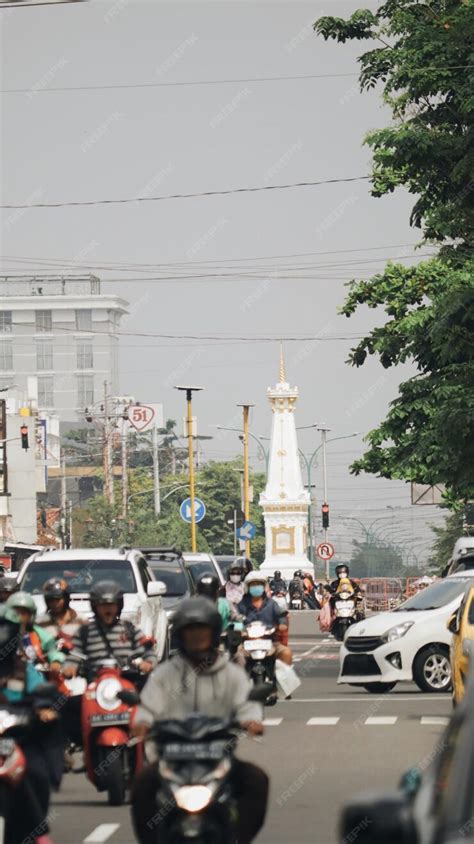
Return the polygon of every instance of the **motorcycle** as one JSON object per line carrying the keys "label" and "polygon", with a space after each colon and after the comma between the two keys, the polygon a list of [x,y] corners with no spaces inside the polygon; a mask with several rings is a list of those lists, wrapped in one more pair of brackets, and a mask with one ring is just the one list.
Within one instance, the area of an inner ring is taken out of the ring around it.
{"label": "motorcycle", "polygon": [[263,687],[268,692],[264,702],[267,706],[275,705],[278,699],[275,667],[275,653],[273,645],[273,637],[275,633],[275,627],[269,628],[259,621],[253,621],[246,625],[243,635],[243,645],[246,661],[246,670],[256,688]]}
{"label": "motorcycle", "polygon": [[[32,787],[27,784],[29,812],[27,818],[20,817],[14,796],[15,790],[24,782],[28,771],[28,761],[21,745],[28,737],[33,728],[34,716],[34,707],[17,703],[13,704],[5,703],[0,704],[0,844],[21,840],[35,842],[43,833],[39,831],[45,818]],[[48,698],[53,692],[53,687],[44,687],[48,691]],[[33,826],[39,832],[31,831],[31,821],[36,818]],[[48,701],[44,700],[43,705],[48,706]],[[19,830],[23,823],[26,829]],[[37,705],[41,705],[38,698]]]}
{"label": "motorcycle", "polygon": [[124,803],[134,775],[142,768],[144,759],[143,743],[137,742],[130,738],[130,727],[135,709],[125,704],[118,695],[121,691],[135,692],[140,676],[137,668],[133,667],[133,656],[128,667],[121,668],[115,659],[105,659],[101,664],[94,680],[88,684],[82,699],[81,716],[82,735],[86,773],[89,780],[100,792],[107,791],[109,805],[118,806]]}
{"label": "motorcycle", "polygon": [[[234,842],[236,838],[237,803],[231,776],[235,752],[242,729],[238,723],[223,719],[196,714],[182,720],[169,720],[155,723],[148,737],[157,747],[160,785],[156,795],[157,812],[149,822],[156,824],[156,840],[163,844],[184,844],[191,841],[195,844],[220,844],[224,841]],[[263,702],[265,691],[253,689],[248,698]],[[139,698],[126,693],[118,693],[122,700],[138,702]]]}
{"label": "motorcycle", "polygon": [[353,624],[360,620],[361,616],[359,605],[360,601],[353,591],[344,590],[332,597],[334,620],[332,625],[331,632],[338,641],[343,641],[345,635],[348,628]]}

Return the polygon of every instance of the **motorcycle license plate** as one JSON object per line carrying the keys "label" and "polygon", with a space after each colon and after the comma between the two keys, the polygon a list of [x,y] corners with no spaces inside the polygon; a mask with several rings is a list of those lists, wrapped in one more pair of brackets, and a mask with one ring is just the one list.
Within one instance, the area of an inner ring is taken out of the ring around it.
{"label": "motorcycle license plate", "polygon": [[247,651],[254,651],[259,650],[267,652],[271,650],[273,646],[272,640],[267,639],[254,639],[250,640],[244,640],[244,649]]}
{"label": "motorcycle license plate", "polygon": [[127,710],[126,712],[110,713],[103,713],[92,715],[90,719],[91,726],[102,726],[120,723],[121,724],[130,722],[130,714]]}
{"label": "motorcycle license plate", "polygon": [[225,753],[225,749],[229,742],[217,741],[209,743],[183,743],[179,742],[166,744],[161,749],[161,756],[168,761],[205,760],[217,761],[221,759]]}

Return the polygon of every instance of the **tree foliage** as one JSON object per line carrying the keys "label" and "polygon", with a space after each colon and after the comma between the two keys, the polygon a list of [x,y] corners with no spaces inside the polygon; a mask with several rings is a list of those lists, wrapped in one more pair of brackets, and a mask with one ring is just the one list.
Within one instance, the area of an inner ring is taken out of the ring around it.
{"label": "tree foliage", "polygon": [[411,569],[409,573],[405,568],[402,552],[396,546],[381,542],[366,540],[362,542],[354,539],[354,547],[350,564],[351,575],[358,578],[371,577],[404,577],[415,572]]}
{"label": "tree foliage", "polygon": [[454,512],[448,516],[443,526],[433,526],[432,529],[436,537],[431,552],[429,560],[430,570],[437,574],[441,573],[451,556],[455,542],[463,535],[463,519],[462,512]]}
{"label": "tree foliage", "polygon": [[473,113],[474,109],[474,5],[462,0],[419,2],[412,0],[388,0],[375,12],[360,9],[347,20],[326,16],[317,21],[314,29],[326,39],[372,41],[371,48],[359,57],[361,91],[383,84],[383,99],[392,111],[392,125],[370,132],[365,141],[373,150],[372,195],[380,198],[401,185],[416,197],[409,221],[421,230],[426,241],[439,246],[439,256],[411,267],[389,263],[384,272],[368,280],[352,282],[342,311],[348,318],[361,306],[384,310],[388,320],[367,335],[351,353],[349,363],[361,367],[369,355],[377,356],[385,369],[407,361],[415,363],[417,374],[399,386],[399,393],[382,424],[368,435],[369,450],[352,468],[355,473],[365,471],[389,478],[402,478],[423,483],[446,483],[448,501],[474,497],[474,287],[473,275],[474,149]]}

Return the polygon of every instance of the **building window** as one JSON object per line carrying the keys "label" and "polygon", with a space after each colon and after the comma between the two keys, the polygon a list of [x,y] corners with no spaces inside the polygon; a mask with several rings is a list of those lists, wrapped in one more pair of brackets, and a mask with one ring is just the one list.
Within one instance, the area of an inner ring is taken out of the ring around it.
{"label": "building window", "polygon": [[0,311],[0,333],[11,333],[12,329],[12,311]]}
{"label": "building window", "polygon": [[91,341],[82,341],[77,343],[77,369],[81,370],[93,368],[93,346]]}
{"label": "building window", "polygon": [[80,375],[78,378],[78,408],[84,408],[94,403],[94,375]]}
{"label": "building window", "polygon": [[35,312],[36,330],[37,333],[52,332],[52,310],[39,310]]}
{"label": "building window", "polygon": [[44,342],[38,343],[36,350],[37,364],[37,371],[53,370],[53,343],[49,342]]}
{"label": "building window", "polygon": [[13,370],[13,353],[12,344],[9,342],[2,342],[0,345],[0,370]]}
{"label": "building window", "polygon": [[53,377],[38,377],[38,404],[40,408],[54,407],[54,382]]}
{"label": "building window", "polygon": [[92,309],[79,309],[75,311],[76,323],[76,330],[81,331],[92,331]]}

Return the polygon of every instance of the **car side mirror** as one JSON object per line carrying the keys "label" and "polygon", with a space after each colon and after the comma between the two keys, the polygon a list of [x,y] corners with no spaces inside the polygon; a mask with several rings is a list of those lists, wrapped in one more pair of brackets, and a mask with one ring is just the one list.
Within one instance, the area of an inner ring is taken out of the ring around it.
{"label": "car side mirror", "polygon": [[404,844],[417,844],[418,838],[409,802],[405,796],[399,792],[382,795],[370,794],[357,797],[344,808],[340,825],[341,842],[356,840],[358,844]]}
{"label": "car side mirror", "polygon": [[167,591],[167,588],[165,583],[161,581],[150,581],[147,586],[147,596],[151,598],[152,597],[157,597],[165,595]]}
{"label": "car side mirror", "polygon": [[448,630],[453,634],[458,634],[460,629],[459,611],[455,611],[449,619],[447,625]]}

